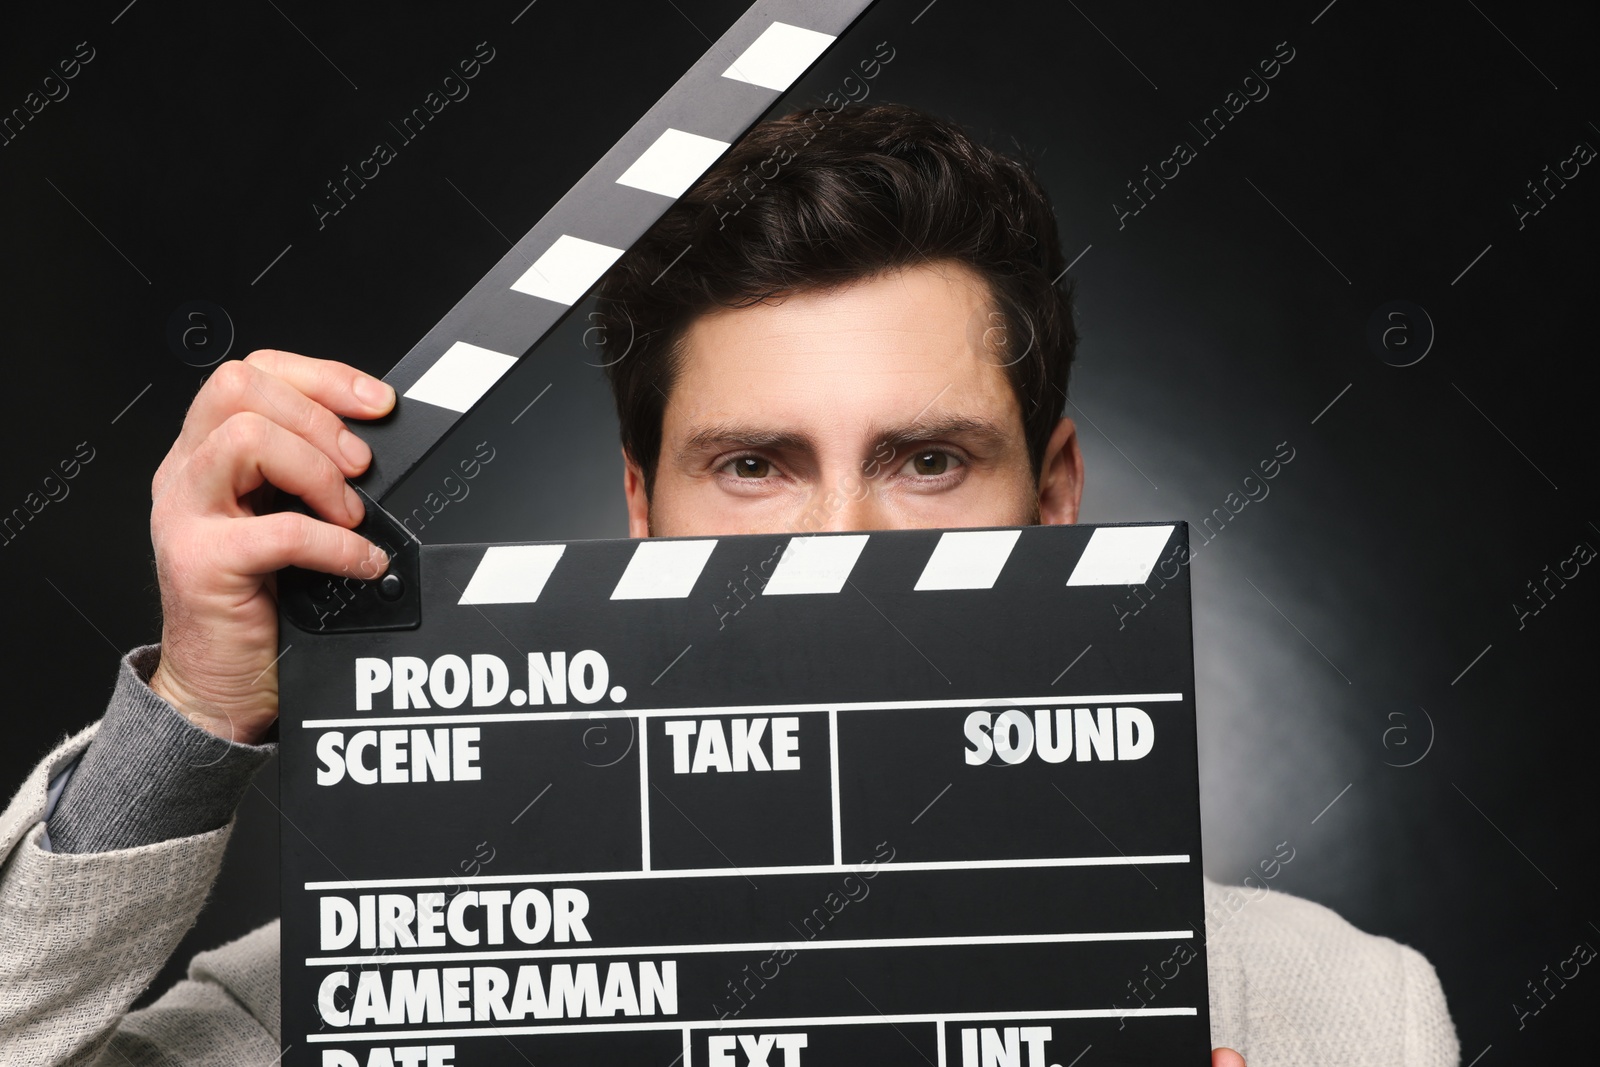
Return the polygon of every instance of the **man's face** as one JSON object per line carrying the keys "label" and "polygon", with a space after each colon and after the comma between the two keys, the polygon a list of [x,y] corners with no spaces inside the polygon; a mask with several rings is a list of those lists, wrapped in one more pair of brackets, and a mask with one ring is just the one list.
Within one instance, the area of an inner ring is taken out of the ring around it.
{"label": "man's face", "polygon": [[1020,405],[1008,379],[985,281],[966,265],[945,261],[884,274],[834,291],[797,294],[777,302],[703,314],[685,332],[683,362],[665,408],[660,456],[649,500],[639,468],[628,459],[624,469],[632,537],[1009,525],[1076,522],[1083,465],[1071,421],[1062,419],[1051,439],[1038,482],[1030,466]]}

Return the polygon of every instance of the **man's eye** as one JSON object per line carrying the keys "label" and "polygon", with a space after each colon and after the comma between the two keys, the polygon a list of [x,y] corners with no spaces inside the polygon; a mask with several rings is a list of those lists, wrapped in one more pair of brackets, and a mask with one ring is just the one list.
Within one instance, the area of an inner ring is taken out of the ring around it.
{"label": "man's eye", "polygon": [[906,469],[919,476],[932,477],[941,475],[961,465],[960,459],[949,452],[937,450],[926,450],[912,454],[906,463]]}
{"label": "man's eye", "polygon": [[764,478],[769,474],[771,469],[769,461],[760,457],[746,456],[737,458],[731,462],[734,471],[740,478]]}

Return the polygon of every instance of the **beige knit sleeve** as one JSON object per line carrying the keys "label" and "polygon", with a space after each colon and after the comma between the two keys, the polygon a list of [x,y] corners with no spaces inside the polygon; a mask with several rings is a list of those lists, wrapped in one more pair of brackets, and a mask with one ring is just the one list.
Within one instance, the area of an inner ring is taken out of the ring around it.
{"label": "beige knit sleeve", "polygon": [[1297,1067],[1324,1063],[1352,1067],[1450,1067],[1459,1063],[1458,1041],[1440,984],[1431,965],[1420,953],[1389,938],[1363,932],[1325,906],[1276,890],[1254,892],[1206,883],[1206,926],[1213,1041],[1240,1050],[1250,1067]]}
{"label": "beige knit sleeve", "polygon": [[94,1067],[138,1067],[179,1064],[189,1067],[232,1066],[267,1067],[280,1061],[279,923],[275,920],[233,942],[195,956],[186,978],[149,1006],[128,1015],[120,1025],[107,1051]]}
{"label": "beige knit sleeve", "polygon": [[56,853],[41,848],[48,782],[82,752],[96,732],[93,726],[64,742],[34,769],[0,818],[0,991],[0,1064],[95,1064],[105,1055],[118,1064],[125,1058],[107,1048],[134,998],[150,983],[196,918],[217,873],[231,826],[135,848],[84,854]]}
{"label": "beige knit sleeve", "polygon": [[1417,1067],[1456,1067],[1460,1061],[1459,1043],[1448,1009],[1442,987],[1432,966],[1422,954],[1407,946],[1400,946],[1404,996],[1403,1034],[1405,1064]]}

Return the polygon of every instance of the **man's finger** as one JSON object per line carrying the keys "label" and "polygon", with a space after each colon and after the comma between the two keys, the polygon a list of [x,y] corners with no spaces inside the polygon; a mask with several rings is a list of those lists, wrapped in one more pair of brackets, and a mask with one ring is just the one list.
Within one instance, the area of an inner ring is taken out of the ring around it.
{"label": "man's finger", "polygon": [[244,359],[245,363],[280,378],[339,415],[361,418],[375,418],[387,414],[395,404],[395,391],[387,383],[341,362],[314,358],[283,351],[265,349],[253,352]]}
{"label": "man's finger", "polygon": [[228,520],[224,524],[220,547],[228,564],[242,574],[264,574],[291,566],[364,580],[374,579],[387,568],[388,558],[382,550],[354,532],[297,512],[278,512],[270,515]]}
{"label": "man's finger", "polygon": [[301,392],[298,388],[281,378],[237,360],[223,364],[199,392],[186,415],[183,428],[161,473],[167,476],[182,465],[205,440],[233,415],[243,412],[256,413],[301,436],[325,454],[349,478],[365,470],[371,459],[370,449],[348,429],[332,410]]}
{"label": "man's finger", "polygon": [[362,502],[327,456],[298,435],[251,411],[232,415],[203,442],[171,485],[183,507],[194,513],[241,517],[251,514],[238,499],[267,483],[298,497],[329,522],[353,527],[365,515]]}
{"label": "man's finger", "polygon": [[1237,1051],[1224,1047],[1213,1049],[1212,1056],[1212,1067],[1246,1067],[1243,1057]]}

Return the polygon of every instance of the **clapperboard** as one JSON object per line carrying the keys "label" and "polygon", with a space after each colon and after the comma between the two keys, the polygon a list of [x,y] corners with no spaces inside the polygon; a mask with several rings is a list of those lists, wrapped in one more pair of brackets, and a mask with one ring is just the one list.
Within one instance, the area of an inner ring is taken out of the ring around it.
{"label": "clapperboard", "polygon": [[[387,376],[402,398],[385,424],[355,426],[375,449],[363,532],[391,551],[391,570],[376,583],[287,571],[280,578],[281,716],[283,1062],[293,1067],[624,1064],[741,1067],[853,1064],[1019,1067],[1202,1061],[1209,1049],[1187,529],[1180,523],[423,546],[381,509],[383,497],[584,294],[631,243],[842,34],[867,2],[790,0],[755,5]],[[1150,597],[1135,617],[1124,606],[1132,585]]]}

